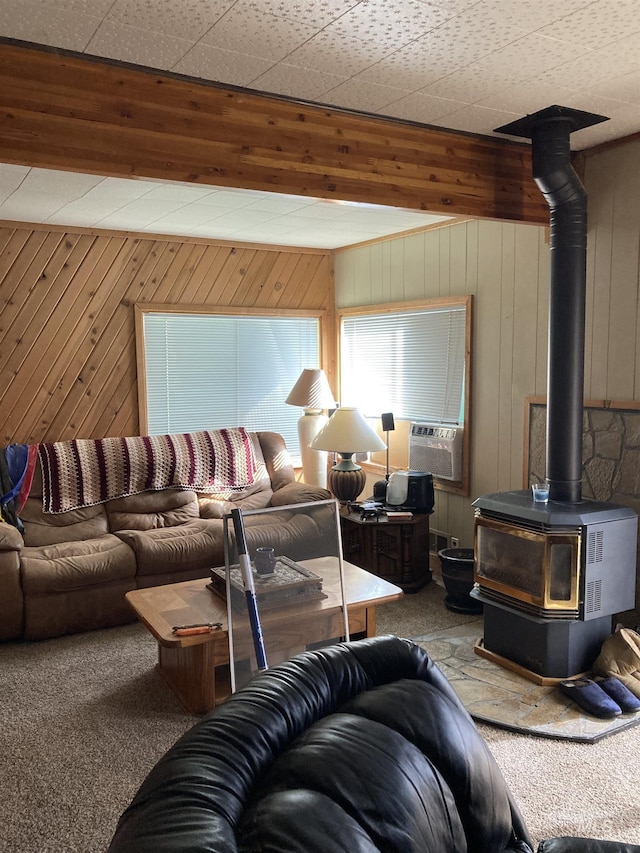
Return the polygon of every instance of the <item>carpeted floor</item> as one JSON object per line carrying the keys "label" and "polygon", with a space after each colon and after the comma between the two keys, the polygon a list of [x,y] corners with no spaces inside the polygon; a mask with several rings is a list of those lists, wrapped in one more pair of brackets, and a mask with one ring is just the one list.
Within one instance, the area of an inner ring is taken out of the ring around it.
{"label": "carpeted floor", "polygon": [[[0,853],[104,853],[118,818],[151,767],[196,719],[184,711],[155,669],[156,647],[143,626],[132,625],[37,643],[0,643],[0,789]],[[633,729],[591,745],[529,737],[482,724],[478,726],[493,752],[536,840],[562,834],[604,837],[640,844],[640,788],[637,784],[637,769],[640,764],[640,729]],[[450,613],[443,605],[444,590],[433,583],[418,594],[379,608],[378,632],[418,637],[469,624],[474,618]]]}

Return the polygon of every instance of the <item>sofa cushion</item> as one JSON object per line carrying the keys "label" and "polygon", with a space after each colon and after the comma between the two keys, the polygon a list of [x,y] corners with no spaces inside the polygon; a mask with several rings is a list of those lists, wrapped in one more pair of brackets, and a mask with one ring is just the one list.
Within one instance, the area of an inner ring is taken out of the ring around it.
{"label": "sofa cushion", "polygon": [[157,491],[151,491],[109,501],[105,505],[109,528],[113,532],[124,530],[136,530],[143,531],[181,526],[199,518],[199,509],[196,494],[190,490],[168,489]]}
{"label": "sofa cushion", "polygon": [[293,482],[285,485],[272,494],[271,506],[283,506],[298,503],[327,500],[333,496],[328,490],[316,485],[297,482]]}
{"label": "sofa cushion", "polygon": [[62,542],[58,544],[36,547],[25,547],[22,554],[21,564],[22,584],[25,597],[32,595],[55,593],[81,589],[114,581],[134,578],[136,573],[135,556],[129,547],[114,535],[106,535],[85,541]]}
{"label": "sofa cushion", "polygon": [[257,547],[274,547],[276,555],[286,556],[294,560],[304,560],[319,556],[337,556],[337,541],[335,535],[335,517],[327,507],[326,512],[315,510],[311,516],[303,512],[291,513],[286,509],[273,515],[261,514],[245,517],[246,538],[251,554]]}
{"label": "sofa cushion", "polygon": [[270,505],[273,494],[271,488],[260,488],[253,490],[244,490],[243,493],[231,496],[227,499],[220,496],[198,494],[198,500],[201,517],[209,519],[221,519],[235,508],[240,508],[244,510],[263,509]]}
{"label": "sofa cushion", "polygon": [[69,542],[92,539],[103,536],[109,532],[107,518],[103,504],[60,513],[44,513],[41,498],[28,497],[20,516],[24,526],[24,541],[26,546],[33,547],[52,545],[63,542]]}
{"label": "sofa cushion", "polygon": [[157,575],[180,572],[191,572],[201,569],[204,577],[208,568],[223,564],[223,523],[202,519],[197,519],[177,527],[168,527],[149,530],[119,530],[117,536],[131,548],[135,554],[138,576]]}

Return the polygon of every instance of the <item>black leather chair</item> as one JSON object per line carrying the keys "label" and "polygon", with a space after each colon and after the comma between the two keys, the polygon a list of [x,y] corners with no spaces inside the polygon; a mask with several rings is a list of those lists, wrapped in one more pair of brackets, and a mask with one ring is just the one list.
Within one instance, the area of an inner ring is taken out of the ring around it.
{"label": "black leather chair", "polygon": [[[391,637],[379,637],[305,653],[262,674],[187,732],[154,767],[120,820],[108,853],[233,853],[244,850],[265,853],[375,853],[448,853],[516,851],[530,853],[531,841],[521,815],[490,752],[447,680],[425,651],[409,641]],[[588,839],[560,838],[541,843],[539,853],[640,853],[640,846]]]}

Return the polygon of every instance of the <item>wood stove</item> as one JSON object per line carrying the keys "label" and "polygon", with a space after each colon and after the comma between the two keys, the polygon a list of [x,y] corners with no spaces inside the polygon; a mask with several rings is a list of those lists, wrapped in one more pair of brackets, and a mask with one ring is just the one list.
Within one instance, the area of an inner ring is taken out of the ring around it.
{"label": "wood stove", "polygon": [[611,615],[633,607],[635,595],[635,563],[637,532],[637,515],[631,508],[595,501],[538,503],[533,501],[530,491],[516,491],[483,496],[474,502],[476,509],[474,559],[475,598],[483,602],[485,615],[484,651],[517,664],[525,670],[544,678],[564,678],[589,669],[604,640],[611,632]]}
{"label": "wood stove", "polygon": [[550,261],[549,328],[547,379],[546,481],[549,486],[549,503],[534,502],[531,492],[519,491],[486,495],[476,500],[475,553],[475,596],[484,603],[484,635],[481,653],[520,668],[524,674],[541,681],[565,678],[590,669],[605,638],[612,632],[612,614],[633,608],[635,595],[637,514],[629,508],[582,499],[582,418],[583,410],[587,216],[586,193],[570,161],[569,134],[607,118],[563,107],[552,106],[497,129],[504,133],[531,139],[533,178],[550,206]]}

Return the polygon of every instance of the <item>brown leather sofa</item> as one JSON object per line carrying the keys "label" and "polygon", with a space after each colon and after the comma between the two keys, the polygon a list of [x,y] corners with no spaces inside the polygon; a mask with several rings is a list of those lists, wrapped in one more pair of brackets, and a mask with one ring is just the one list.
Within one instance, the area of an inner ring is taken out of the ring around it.
{"label": "brown leather sofa", "polygon": [[[297,482],[283,437],[273,432],[251,433],[258,470],[251,486],[232,495],[202,495],[190,490],[168,489],[145,492],[88,507],[55,514],[43,512],[41,472],[37,466],[28,499],[20,514],[25,535],[9,524],[0,523],[0,640],[23,639],[36,640],[127,623],[135,618],[124,597],[128,590],[205,577],[213,566],[224,565],[223,517],[236,506],[245,510],[287,505],[330,498],[329,491]],[[305,534],[293,512],[291,520],[279,513],[279,537],[290,541]],[[270,540],[275,536],[271,527]]]}

